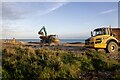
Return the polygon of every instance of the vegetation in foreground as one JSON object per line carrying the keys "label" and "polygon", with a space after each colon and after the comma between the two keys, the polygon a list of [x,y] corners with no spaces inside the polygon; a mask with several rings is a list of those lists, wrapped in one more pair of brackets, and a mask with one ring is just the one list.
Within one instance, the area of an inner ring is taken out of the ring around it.
{"label": "vegetation in foreground", "polygon": [[107,55],[107,54],[99,52],[87,51],[81,53],[77,52],[66,51],[62,50],[56,50],[38,49],[29,48],[17,47],[3,47],[2,52],[2,79],[4,80],[9,79],[26,80],[31,79],[29,80],[52,79],[64,78],[69,80],[74,78],[75,79],[84,79],[82,80],[95,79],[116,79],[114,80],[120,79],[120,62],[116,61],[118,60],[110,59]]}

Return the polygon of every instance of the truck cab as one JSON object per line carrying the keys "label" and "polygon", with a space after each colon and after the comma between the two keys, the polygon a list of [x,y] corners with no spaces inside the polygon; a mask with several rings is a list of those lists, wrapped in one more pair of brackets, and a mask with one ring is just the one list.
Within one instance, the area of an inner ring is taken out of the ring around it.
{"label": "truck cab", "polygon": [[99,28],[95,29],[92,31],[91,32],[91,37],[85,40],[85,46],[90,48],[99,49],[104,49],[107,51],[105,52],[116,53],[118,50],[118,45],[119,41],[116,36],[113,32],[114,30],[110,27],[102,27],[104,28]]}

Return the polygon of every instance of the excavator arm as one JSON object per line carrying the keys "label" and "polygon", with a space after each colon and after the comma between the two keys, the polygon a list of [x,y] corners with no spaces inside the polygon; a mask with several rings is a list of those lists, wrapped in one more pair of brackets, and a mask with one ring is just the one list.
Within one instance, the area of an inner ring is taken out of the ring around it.
{"label": "excavator arm", "polygon": [[[38,34],[42,35],[47,36],[47,32],[44,26],[43,26],[38,33]],[[41,31],[44,30],[44,33]]]}

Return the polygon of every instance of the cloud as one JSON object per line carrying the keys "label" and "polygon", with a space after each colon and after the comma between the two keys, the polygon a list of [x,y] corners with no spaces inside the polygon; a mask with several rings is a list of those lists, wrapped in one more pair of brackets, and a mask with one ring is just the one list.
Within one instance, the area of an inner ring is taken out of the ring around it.
{"label": "cloud", "polygon": [[6,37],[10,36],[16,32],[15,29],[11,28],[13,27],[7,26],[2,26],[2,31],[1,29],[2,33],[2,38],[6,38]]}
{"label": "cloud", "polygon": [[[3,2],[70,2],[71,1],[72,2],[76,2],[73,0],[0,0]],[[83,0],[83,1],[84,1],[85,0]]]}
{"label": "cloud", "polygon": [[[2,36],[3,38],[8,37],[23,37],[24,34],[27,34],[24,36],[28,35],[27,36],[29,35],[30,36],[32,35],[28,32],[23,31],[26,30],[24,25],[24,29],[22,25],[22,28],[20,24],[19,23],[16,27],[16,20],[21,20],[21,19],[25,20],[29,20],[26,18],[31,18],[33,16],[37,17],[40,16],[47,14],[49,14],[49,13],[58,9],[67,3],[59,2],[3,2],[2,7],[2,21],[3,19],[2,23],[3,21],[2,26]],[[24,33],[21,33],[22,32]]]}
{"label": "cloud", "polygon": [[119,2],[119,0],[0,0],[3,2]]}
{"label": "cloud", "polygon": [[2,6],[2,19],[5,20],[11,20],[22,19],[22,17],[23,19],[22,14],[25,12],[20,9],[16,7],[15,8],[15,3],[3,3]]}
{"label": "cloud", "polygon": [[115,9],[111,9],[109,10],[108,10],[100,12],[100,14],[106,14],[111,13],[117,10]]}
{"label": "cloud", "polygon": [[[67,4],[68,3],[60,2],[52,2],[54,3],[49,3],[45,4],[47,3],[44,4],[44,8],[40,10],[38,10],[38,14],[40,15],[44,15],[56,10],[63,6]],[[48,6],[48,4],[49,4],[49,5]]]}
{"label": "cloud", "polygon": [[2,19],[5,20],[12,20],[23,19],[27,17],[28,15],[33,14],[35,14],[31,16],[33,16],[37,14],[41,15],[50,13],[51,12],[61,7],[67,3],[61,2],[3,2],[2,7]]}
{"label": "cloud", "polygon": [[3,25],[2,28],[2,30],[0,30],[2,32],[1,35],[2,33],[2,38],[11,38],[16,37],[14,38],[21,37],[21,38],[27,35],[28,36],[32,35],[31,34],[28,29],[26,33],[26,29],[21,26],[13,26]]}
{"label": "cloud", "polygon": [[67,3],[65,3],[61,2],[63,3],[58,3],[54,4],[54,6],[50,8],[45,12],[48,13],[49,13],[61,7]]}

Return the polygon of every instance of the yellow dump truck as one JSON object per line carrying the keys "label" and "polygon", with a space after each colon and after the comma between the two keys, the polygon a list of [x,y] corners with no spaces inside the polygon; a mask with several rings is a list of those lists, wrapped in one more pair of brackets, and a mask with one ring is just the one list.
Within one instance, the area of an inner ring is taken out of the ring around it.
{"label": "yellow dump truck", "polygon": [[99,49],[105,49],[106,52],[113,53],[118,53],[118,49],[120,45],[120,28],[111,28],[110,26],[108,27],[98,28],[93,31],[91,31],[91,37],[85,40],[85,46],[90,48]]}

